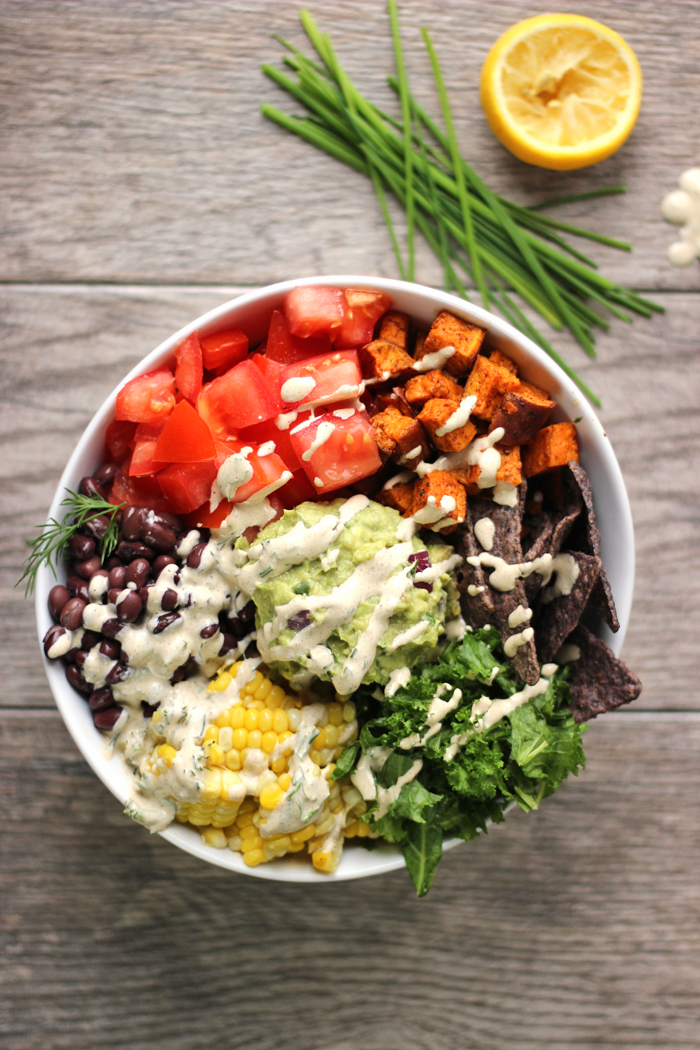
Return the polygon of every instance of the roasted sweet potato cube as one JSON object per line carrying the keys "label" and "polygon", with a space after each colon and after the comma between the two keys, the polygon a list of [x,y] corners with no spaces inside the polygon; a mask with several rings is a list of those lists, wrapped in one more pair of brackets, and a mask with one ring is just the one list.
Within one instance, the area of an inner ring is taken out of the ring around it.
{"label": "roasted sweet potato cube", "polygon": [[378,446],[393,457],[395,461],[401,465],[413,468],[429,456],[430,450],[426,433],[421,423],[416,419],[402,415],[400,411],[391,406],[371,418],[371,422],[374,429]]}
{"label": "roasted sweet potato cube", "polygon": [[522,483],[522,469],[520,449],[518,446],[508,446],[500,443],[495,446],[501,455],[501,464],[497,472],[496,477],[497,481],[502,482],[506,482],[517,487]]}
{"label": "roasted sweet potato cube", "polygon": [[451,532],[465,519],[467,499],[464,487],[448,471],[433,471],[415,482],[411,512],[416,521],[425,527],[444,534]]}
{"label": "roasted sweet potato cube", "polygon": [[[437,398],[433,398],[427,402],[417,417],[426,429],[434,446],[439,450],[445,452],[458,452],[465,448],[476,434],[476,427],[468,418],[468,413],[461,411],[459,401]],[[465,414],[467,418],[462,422]]]}
{"label": "roasted sweet potato cube", "polygon": [[491,363],[500,367],[504,368],[508,371],[517,376],[518,372],[518,367],[514,361],[498,350],[494,350],[490,355],[489,359]]}
{"label": "roasted sweet potato cube", "polygon": [[466,493],[468,497],[476,497],[487,498],[489,494],[488,490],[480,489],[478,485],[478,479],[480,472],[478,465],[472,465],[462,469],[450,469],[449,472],[454,479],[464,486]]}
{"label": "roasted sweet potato cube", "polygon": [[414,481],[408,482],[400,482],[394,485],[390,488],[383,488],[378,494],[377,499],[386,506],[392,507],[397,510],[403,515],[408,515],[411,511],[413,501]]}
{"label": "roasted sweet potato cube", "polygon": [[359,356],[365,378],[385,380],[392,378],[400,379],[408,377],[411,373],[414,362],[410,355],[400,348],[385,340],[378,339],[368,344],[359,350]]}
{"label": "roasted sweet potato cube", "polygon": [[382,318],[380,322],[379,335],[379,339],[387,341],[400,348],[407,351],[408,347],[408,334],[410,322],[408,315],[395,311],[389,311]]}
{"label": "roasted sweet potato cube", "polygon": [[405,396],[405,391],[403,387],[398,386],[387,392],[378,393],[375,400],[380,412],[389,407],[394,407],[403,415],[412,417],[414,414],[413,408],[408,402]]}
{"label": "roasted sweet potato cube", "polygon": [[418,361],[423,355],[423,347],[428,334],[427,331],[419,331],[416,335],[414,351],[414,356]]}
{"label": "roasted sweet potato cube", "polygon": [[502,443],[506,445],[518,445],[527,444],[546,423],[555,405],[555,401],[535,399],[529,390],[524,390],[525,384],[521,384],[521,387],[504,395],[494,411],[490,427],[490,432],[502,426],[504,433]]}
{"label": "roasted sweet potato cube", "polygon": [[579,461],[578,441],[575,426],[567,421],[551,425],[540,430],[533,440],[523,448],[523,471],[528,478],[565,465],[571,460]]}
{"label": "roasted sweet potato cube", "polygon": [[529,397],[533,400],[543,402],[547,402],[551,400],[551,393],[528,382],[521,380],[520,385],[517,389],[517,392]]}
{"label": "roasted sweet potato cube", "polygon": [[477,400],[471,414],[486,420],[491,419],[497,406],[505,394],[517,388],[521,384],[516,376],[507,370],[493,364],[491,360],[479,355],[476,360],[474,366],[465,386],[465,395],[475,395]]}
{"label": "roasted sweet potato cube", "polygon": [[447,399],[459,402],[463,395],[463,388],[450,376],[440,370],[433,370],[413,377],[406,383],[405,392],[406,399],[410,404],[420,408],[429,400],[435,398]]}
{"label": "roasted sweet potato cube", "polygon": [[415,356],[417,360],[446,347],[453,347],[456,352],[444,362],[444,370],[455,376],[468,376],[486,334],[484,329],[465,321],[446,311],[442,311],[437,317],[431,328],[419,353],[417,348]]}

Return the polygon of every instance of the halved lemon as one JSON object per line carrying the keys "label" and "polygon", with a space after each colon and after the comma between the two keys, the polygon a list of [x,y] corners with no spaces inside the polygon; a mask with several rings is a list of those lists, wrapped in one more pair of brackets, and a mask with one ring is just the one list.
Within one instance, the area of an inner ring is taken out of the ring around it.
{"label": "halved lemon", "polygon": [[563,170],[585,167],[607,158],[623,144],[635,125],[642,97],[642,73],[634,52],[617,32],[588,17],[564,14],[546,14],[521,21],[501,36],[487,57],[481,73],[481,103],[492,131],[505,147],[522,160],[548,169]]}

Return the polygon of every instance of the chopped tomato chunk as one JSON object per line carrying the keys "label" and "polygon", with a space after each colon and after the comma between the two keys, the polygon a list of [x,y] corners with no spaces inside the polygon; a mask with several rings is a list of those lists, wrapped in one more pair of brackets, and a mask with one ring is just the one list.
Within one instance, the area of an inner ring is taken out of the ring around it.
{"label": "chopped tomato chunk", "polygon": [[374,473],[380,468],[381,462],[372,427],[364,412],[352,411],[348,408],[325,413],[305,425],[293,428],[291,432],[292,444],[317,495],[340,489]]}
{"label": "chopped tomato chunk", "polygon": [[213,459],[215,454],[214,443],[210,430],[206,423],[198,414],[188,401],[181,401],[167,420],[157,441],[154,456],[161,464],[166,463],[202,462]]}
{"label": "chopped tomato chunk", "polygon": [[375,323],[391,306],[391,299],[384,292],[360,289],[346,289],[346,296],[348,304],[348,310],[341,326],[334,335],[334,343],[338,348],[361,347],[372,341]]}
{"label": "chopped tomato chunk", "polygon": [[[237,440],[226,442],[216,441],[216,458],[215,463],[217,472],[227,459],[239,453],[249,466],[242,473],[251,475],[231,495],[231,503],[240,503],[257,494],[261,500],[269,492],[274,492],[292,478],[292,474],[280,457],[273,452],[261,456],[261,449],[252,443]],[[263,445],[262,451],[267,452]]]}
{"label": "chopped tomato chunk", "polygon": [[331,342],[327,336],[320,338],[302,338],[292,335],[288,327],[284,312],[280,308],[272,311],[268,334],[265,354],[268,359],[284,364],[288,364],[327,352],[331,351]]}
{"label": "chopped tomato chunk", "polygon": [[260,371],[264,377],[270,394],[276,399],[277,410],[277,414],[282,413],[285,409],[279,393],[280,385],[279,378],[284,368],[283,364],[263,354],[255,353],[250,359]]}
{"label": "chopped tomato chunk", "polygon": [[151,508],[157,512],[172,511],[174,509],[162,492],[156,475],[151,474],[143,477],[130,477],[128,473],[131,464],[125,462],[115,477],[109,497],[109,501],[113,504],[127,503],[131,505]]}
{"label": "chopped tomato chunk", "polygon": [[115,420],[108,424],[105,437],[106,461],[121,463],[126,459],[129,453],[131,443],[135,435],[137,424],[132,422]]}
{"label": "chopped tomato chunk", "polygon": [[[298,471],[301,467],[293,447],[290,436],[290,427],[285,430],[278,428],[275,418],[247,428],[240,432],[239,438],[246,444],[254,443],[263,446],[269,442],[274,442],[274,451],[282,459],[289,470],[293,472]],[[310,413],[300,414],[291,424],[292,428]]]}
{"label": "chopped tomato chunk", "polygon": [[217,369],[223,366],[230,368],[237,363],[245,359],[248,351],[248,336],[240,330],[235,328],[230,328],[219,332],[199,337],[201,347],[204,367],[209,370]]}
{"label": "chopped tomato chunk", "polygon": [[196,509],[210,496],[213,483],[216,478],[216,467],[212,459],[206,462],[192,463],[173,463],[157,475],[158,482],[176,514],[184,514]]}
{"label": "chopped tomato chunk", "polygon": [[154,423],[167,417],[175,406],[175,378],[169,368],[160,368],[139,376],[129,382],[118,392],[116,400],[116,419],[135,422]]}
{"label": "chopped tomato chunk", "polygon": [[322,286],[298,286],[288,293],[283,304],[284,313],[290,332],[294,335],[306,338],[326,335],[333,339],[333,335],[342,324],[346,316],[348,307],[345,292],[339,289]]}
{"label": "chopped tomato chunk", "polygon": [[304,406],[316,406],[358,397],[361,390],[362,374],[357,353],[353,350],[346,350],[318,356],[303,362],[286,366],[279,378],[281,399],[287,410]]}
{"label": "chopped tomato chunk", "polygon": [[155,473],[163,468],[163,462],[156,459],[156,447],[166,422],[161,422],[153,424],[142,423],[137,426],[133,444],[133,451],[129,468],[129,476],[141,476]]}
{"label": "chopped tomato chunk", "polygon": [[176,390],[190,403],[195,404],[201,391],[203,379],[203,370],[202,351],[196,331],[190,334],[178,348],[175,352],[176,359],[175,380]]}
{"label": "chopped tomato chunk", "polygon": [[[212,513],[210,509],[210,502],[205,502],[201,507],[187,515],[184,522],[191,527],[199,527],[218,528],[222,526],[233,509],[235,504],[227,500],[223,500]],[[269,524],[281,517],[285,508],[277,493],[267,497],[270,504],[275,511],[275,517],[270,519]],[[246,530],[245,536],[248,537],[248,530]]]}
{"label": "chopped tomato chunk", "polygon": [[228,435],[277,415],[277,398],[275,393],[271,392],[261,372],[249,359],[236,365],[224,375],[205,385],[198,399],[197,409],[214,435]]}
{"label": "chopped tomato chunk", "polygon": [[292,477],[283,487],[278,490],[277,494],[282,501],[286,509],[292,509],[301,503],[309,501],[315,501],[318,496],[318,490],[312,485],[303,469],[299,469],[293,473]]}

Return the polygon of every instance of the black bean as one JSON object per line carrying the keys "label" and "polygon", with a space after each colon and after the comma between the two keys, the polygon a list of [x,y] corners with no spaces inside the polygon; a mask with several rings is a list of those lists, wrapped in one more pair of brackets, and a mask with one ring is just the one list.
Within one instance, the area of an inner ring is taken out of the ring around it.
{"label": "black bean", "polygon": [[157,557],[153,564],[152,570],[154,578],[157,580],[164,568],[170,564],[177,564],[174,558],[170,555],[162,554]]}
{"label": "black bean", "polygon": [[187,558],[187,565],[192,568],[195,569],[199,567],[203,553],[206,547],[206,543],[199,543],[192,549]]}
{"label": "black bean", "polygon": [[110,588],[116,588],[123,589],[125,585],[126,567],[121,564],[110,569],[109,574],[109,580]]}
{"label": "black bean", "polygon": [[161,607],[164,611],[169,612],[176,608],[178,601],[178,593],[172,589],[168,588],[163,594],[161,601]]}
{"label": "black bean", "polygon": [[176,622],[182,618],[178,613],[171,612],[159,616],[152,631],[153,634],[159,634]]}
{"label": "black bean", "polygon": [[81,669],[83,668],[85,663],[87,659],[88,653],[82,649],[80,649],[76,652],[75,659],[75,664]]}
{"label": "black bean", "polygon": [[141,527],[139,535],[141,540],[148,546],[162,552],[173,548],[177,540],[177,536],[173,529],[166,525],[158,522],[145,522]]}
{"label": "black bean", "polygon": [[99,634],[93,631],[85,629],[81,641],[81,649],[88,651],[96,645],[100,645],[101,639]]}
{"label": "black bean", "polygon": [[141,526],[143,523],[145,515],[143,508],[129,505],[123,508],[123,513],[121,525],[121,530],[125,540],[134,541],[138,540]]}
{"label": "black bean", "polygon": [[149,591],[153,585],[149,583],[149,585],[139,588],[138,593],[140,597],[143,604],[144,610],[147,606],[149,597]]}
{"label": "black bean", "polygon": [[150,575],[150,563],[144,558],[137,558],[128,565],[125,574],[125,584],[127,585],[131,583],[135,584],[137,589],[144,586]]}
{"label": "black bean", "polygon": [[78,561],[84,561],[92,557],[95,552],[96,547],[94,539],[81,533],[76,533],[69,539],[69,546],[72,557]]}
{"label": "black bean", "polygon": [[48,607],[52,617],[55,621],[59,620],[61,611],[71,596],[68,588],[61,584],[57,584],[50,590],[48,598]]}
{"label": "black bean", "polygon": [[116,604],[116,601],[119,595],[126,588],[120,587],[122,588],[117,587],[108,589],[108,602],[112,604]]}
{"label": "black bean", "polygon": [[112,729],[120,717],[122,710],[117,704],[98,712],[93,712],[93,722],[97,728],[104,731],[108,731]]}
{"label": "black bean", "polygon": [[250,623],[254,621],[256,608],[254,601],[250,600],[240,611],[238,614],[238,618],[244,623]]}
{"label": "black bean", "polygon": [[220,629],[218,623],[214,623],[206,626],[200,630],[200,637],[204,639],[208,639],[214,636]]}
{"label": "black bean", "polygon": [[250,631],[250,624],[244,622],[239,619],[235,619],[228,622],[227,626],[229,631],[235,638],[239,640],[246,636]]}
{"label": "black bean", "polygon": [[160,704],[151,705],[143,701],[141,703],[143,711],[143,717],[147,719],[151,718],[155,711],[159,709]]}
{"label": "black bean", "polygon": [[95,555],[85,561],[77,562],[74,566],[75,572],[82,578],[89,581],[93,575],[101,568],[101,561],[99,556]]}
{"label": "black bean", "polygon": [[119,544],[116,550],[117,556],[125,563],[130,563],[138,558],[144,558],[150,561],[155,558],[155,552],[150,548],[136,541],[131,541],[123,540]]}
{"label": "black bean", "polygon": [[49,651],[58,639],[67,633],[65,628],[58,624],[54,624],[46,633],[43,640],[43,646],[46,657],[49,657]]}
{"label": "black bean", "polygon": [[103,635],[110,639],[116,639],[118,635],[124,628],[124,624],[120,623],[116,618],[110,618],[103,623],[101,630]]}
{"label": "black bean", "polygon": [[114,479],[120,468],[118,464],[114,463],[106,463],[101,466],[94,474],[93,476],[96,482],[103,486],[109,486],[113,483]]}
{"label": "black bean", "polygon": [[115,556],[111,556],[106,565],[107,570],[111,572],[115,568],[123,567],[121,560]]}
{"label": "black bean", "polygon": [[116,660],[120,658],[121,652],[121,647],[119,643],[115,641],[107,639],[103,639],[100,645],[99,653],[112,660]]}
{"label": "black bean", "polygon": [[77,647],[73,647],[61,657],[61,661],[66,665],[74,664],[76,656],[81,650]]}
{"label": "black bean", "polygon": [[66,582],[66,585],[72,597],[79,598],[87,604],[90,602],[88,583],[77,576],[70,576]]}
{"label": "black bean", "polygon": [[227,632],[222,632],[223,642],[218,655],[223,656],[234,649],[237,643],[235,637],[231,634]]}
{"label": "black bean", "polygon": [[77,597],[69,600],[63,608],[60,617],[60,622],[62,626],[69,630],[75,631],[82,625],[82,617],[86,604],[84,601]]}
{"label": "black bean", "polygon": [[105,535],[110,525],[110,518],[105,515],[101,515],[85,523],[83,527],[88,534],[93,537],[96,542],[101,542]]}
{"label": "black bean", "polygon": [[82,479],[79,486],[79,493],[85,497],[105,499],[106,495],[104,490],[99,483],[92,477],[87,476]]}
{"label": "black bean", "polygon": [[187,661],[176,670],[170,680],[170,684],[176,684],[186,678],[188,678],[197,673],[199,668],[196,659],[192,656],[190,656]]}
{"label": "black bean", "polygon": [[135,591],[131,591],[126,597],[117,604],[117,617],[121,623],[133,623],[139,616],[143,609],[143,604],[141,598]]}
{"label": "black bean", "polygon": [[312,619],[311,614],[306,610],[302,610],[288,618],[287,625],[290,629],[296,632],[302,630],[308,626]]}
{"label": "black bean", "polygon": [[66,677],[69,683],[74,689],[82,694],[87,695],[93,691],[94,686],[86,681],[78,667],[72,664],[66,668]]}
{"label": "black bean", "polygon": [[112,667],[105,677],[105,682],[109,685],[115,684],[123,680],[128,675],[128,669],[127,665],[120,661]]}
{"label": "black bean", "polygon": [[114,701],[111,687],[105,686],[93,691],[89,698],[89,704],[91,709],[96,712],[105,710],[113,705]]}
{"label": "black bean", "polygon": [[109,576],[109,573],[106,569],[101,567],[94,572],[90,578],[90,581],[97,577],[102,577],[108,580]]}

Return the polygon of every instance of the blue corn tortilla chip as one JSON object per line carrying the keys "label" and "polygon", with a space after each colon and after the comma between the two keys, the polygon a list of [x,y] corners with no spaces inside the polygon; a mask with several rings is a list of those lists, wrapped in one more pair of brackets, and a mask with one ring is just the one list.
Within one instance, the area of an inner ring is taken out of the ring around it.
{"label": "blue corn tortilla chip", "polygon": [[550,588],[545,588],[541,594],[535,621],[535,639],[539,660],[543,663],[551,662],[566,639],[577,626],[599,577],[600,563],[597,557],[579,552],[568,552],[577,564],[578,575],[569,594],[558,596],[549,601]]}
{"label": "blue corn tortilla chip", "polygon": [[[460,593],[460,602],[463,619],[471,627],[476,629],[494,621],[495,611],[486,574],[481,566],[471,566],[466,559],[479,555],[481,549],[473,533],[473,524],[470,511],[470,503],[468,499],[465,519],[455,538],[455,550],[462,555],[464,561],[455,574],[458,589]],[[471,586],[473,593],[468,592]]]}
{"label": "blue corn tortilla chip", "polygon": [[613,653],[606,643],[596,637],[583,625],[579,625],[567,639],[567,643],[577,647],[579,653],[578,658],[568,664],[572,702],[571,711],[576,722],[588,721],[602,714],[616,709],[635,700],[641,693],[642,685],[637,676],[620,660]]}
{"label": "blue corn tortilla chip", "polygon": [[[561,549],[583,509],[584,503],[579,486],[570,470],[564,469],[561,473],[561,484],[562,504],[560,509],[543,511],[535,518],[530,519],[533,524],[533,535],[525,554],[525,560],[531,561],[547,552],[555,556]],[[542,584],[541,574],[534,573],[525,580],[525,588],[529,602],[533,602]]]}
{"label": "blue corn tortilla chip", "polygon": [[[577,485],[586,508],[587,515],[585,540],[579,544],[583,547],[588,546],[588,552],[599,558],[600,566],[600,571],[598,579],[591,595],[591,603],[600,614],[613,632],[617,632],[620,626],[611,589],[600,556],[600,534],[597,526],[594,508],[592,491],[589,479],[583,467],[575,461],[570,461],[568,467]],[[572,546],[578,545],[572,542]]]}

